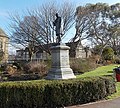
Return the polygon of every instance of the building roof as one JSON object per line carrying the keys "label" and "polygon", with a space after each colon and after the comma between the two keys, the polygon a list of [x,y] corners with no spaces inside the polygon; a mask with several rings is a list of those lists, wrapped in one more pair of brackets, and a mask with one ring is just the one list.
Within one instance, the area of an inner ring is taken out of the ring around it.
{"label": "building roof", "polygon": [[7,37],[6,33],[0,28],[0,36]]}

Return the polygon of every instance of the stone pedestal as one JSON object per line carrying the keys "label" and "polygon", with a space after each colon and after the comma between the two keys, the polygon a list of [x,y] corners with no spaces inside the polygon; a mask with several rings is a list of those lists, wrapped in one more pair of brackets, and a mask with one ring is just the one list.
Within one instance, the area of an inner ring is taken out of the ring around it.
{"label": "stone pedestal", "polygon": [[70,69],[69,60],[69,50],[70,48],[64,44],[62,44],[55,46],[51,47],[52,64],[52,66],[49,72],[48,73],[47,77],[45,78],[50,79],[67,79],[76,78],[76,77],[73,72],[71,68]]}

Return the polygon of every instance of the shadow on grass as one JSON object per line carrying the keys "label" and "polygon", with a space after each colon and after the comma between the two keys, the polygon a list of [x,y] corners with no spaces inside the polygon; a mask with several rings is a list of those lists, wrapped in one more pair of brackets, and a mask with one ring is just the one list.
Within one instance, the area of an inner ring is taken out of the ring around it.
{"label": "shadow on grass", "polygon": [[109,71],[106,73],[113,73],[113,71]]}

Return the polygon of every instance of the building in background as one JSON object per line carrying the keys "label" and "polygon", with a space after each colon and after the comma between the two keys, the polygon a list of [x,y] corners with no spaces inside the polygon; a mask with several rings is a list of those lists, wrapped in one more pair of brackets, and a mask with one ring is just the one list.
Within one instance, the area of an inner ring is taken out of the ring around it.
{"label": "building in background", "polygon": [[8,60],[8,41],[9,39],[3,30],[0,28],[0,55],[2,56],[3,53],[3,56],[1,60],[1,62],[7,62]]}
{"label": "building in background", "polygon": [[[89,58],[91,56],[91,52],[89,48],[86,50],[87,47],[83,47],[79,42],[69,42],[71,43],[66,43],[66,45],[70,47],[70,51],[69,52],[70,58],[84,58],[82,59],[86,58]],[[36,50],[32,58],[33,62],[34,61],[46,60],[48,58],[48,54],[44,51],[38,47],[37,49],[37,45],[35,49],[36,49]],[[25,49],[17,50],[16,51],[16,60],[22,60],[29,61],[30,60],[29,55],[29,53],[26,47]],[[43,46],[46,48],[47,48],[47,45]],[[49,46],[53,46],[51,45],[53,44],[49,45]]]}

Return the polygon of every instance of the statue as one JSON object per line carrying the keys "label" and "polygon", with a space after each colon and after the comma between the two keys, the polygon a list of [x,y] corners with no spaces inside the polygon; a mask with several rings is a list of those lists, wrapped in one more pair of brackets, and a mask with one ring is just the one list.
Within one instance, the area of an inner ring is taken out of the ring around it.
{"label": "statue", "polygon": [[56,27],[55,32],[56,30],[56,34],[58,41],[56,42],[60,43],[61,42],[61,38],[60,33],[61,35],[60,31],[61,25],[61,17],[57,15],[59,14],[57,12],[56,15],[56,19],[53,23],[53,25]]}

